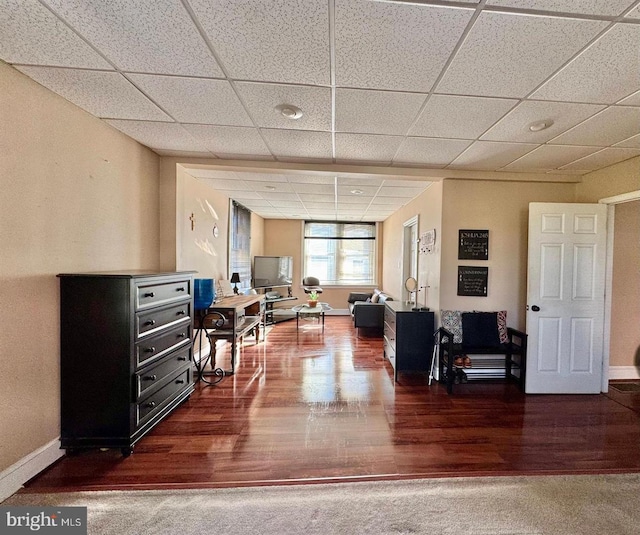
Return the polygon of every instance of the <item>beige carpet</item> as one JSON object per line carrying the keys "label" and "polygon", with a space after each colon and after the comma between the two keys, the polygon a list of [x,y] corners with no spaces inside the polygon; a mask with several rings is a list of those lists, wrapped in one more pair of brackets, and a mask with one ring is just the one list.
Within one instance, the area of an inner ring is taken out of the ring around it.
{"label": "beige carpet", "polygon": [[640,474],[617,475],[459,478],[224,489],[170,491],[115,491],[48,494],[16,494],[1,505],[88,506],[89,534],[183,535],[202,534],[246,535],[285,534],[323,535],[336,534],[384,534],[565,535],[640,534]]}

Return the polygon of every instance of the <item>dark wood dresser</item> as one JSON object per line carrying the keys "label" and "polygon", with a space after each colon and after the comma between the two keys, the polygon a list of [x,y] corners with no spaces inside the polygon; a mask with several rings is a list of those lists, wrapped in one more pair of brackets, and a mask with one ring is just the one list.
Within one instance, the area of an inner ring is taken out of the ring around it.
{"label": "dark wood dresser", "polygon": [[394,380],[397,380],[399,372],[422,372],[426,373],[430,371],[433,351],[434,335],[434,313],[429,311],[412,311],[412,305],[399,301],[387,301],[385,302],[384,319],[384,338],[383,342],[384,354],[394,368]]}
{"label": "dark wood dresser", "polygon": [[193,272],[170,272],[128,271],[78,274],[60,274],[61,306],[61,446],[70,453],[79,448],[120,448],[125,457],[133,451],[134,444],[194,392],[192,335],[193,317]]}

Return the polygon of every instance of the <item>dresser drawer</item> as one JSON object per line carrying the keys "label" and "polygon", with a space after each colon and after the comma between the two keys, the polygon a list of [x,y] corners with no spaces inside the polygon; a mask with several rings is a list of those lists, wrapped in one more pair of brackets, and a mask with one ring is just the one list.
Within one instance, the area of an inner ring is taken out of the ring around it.
{"label": "dresser drawer", "polygon": [[135,285],[135,304],[136,310],[142,310],[161,305],[177,301],[190,299],[191,291],[191,279],[183,279],[185,280],[171,281],[160,283],[156,281],[150,281],[147,283],[141,282]]}
{"label": "dresser drawer", "polygon": [[395,340],[392,340],[384,336],[383,343],[383,348],[385,357],[389,360],[393,367],[395,368],[396,354],[395,344]]}
{"label": "dresser drawer", "polygon": [[384,321],[387,325],[388,323],[389,328],[395,331],[396,329],[396,314],[387,307],[385,307],[384,314]]}
{"label": "dresser drawer", "polygon": [[145,364],[149,364],[154,360],[161,358],[164,355],[182,345],[191,343],[191,335],[192,329],[191,322],[187,324],[182,324],[144,339],[135,344],[135,361],[136,369]]}
{"label": "dresser drawer", "polygon": [[136,390],[135,395],[136,399],[140,399],[150,392],[167,378],[188,363],[192,363],[192,347],[186,347],[175,352],[171,353],[158,362],[135,374],[135,382]]}
{"label": "dresser drawer", "polygon": [[160,330],[169,325],[182,322],[189,322],[191,317],[191,302],[189,301],[180,304],[168,307],[156,308],[140,313],[136,315],[136,338],[149,335]]}
{"label": "dresser drawer", "polygon": [[139,425],[152,418],[154,414],[158,412],[180,392],[188,385],[192,382],[192,370],[189,368],[179,375],[169,381],[161,388],[142,401],[137,404],[136,411],[136,425]]}

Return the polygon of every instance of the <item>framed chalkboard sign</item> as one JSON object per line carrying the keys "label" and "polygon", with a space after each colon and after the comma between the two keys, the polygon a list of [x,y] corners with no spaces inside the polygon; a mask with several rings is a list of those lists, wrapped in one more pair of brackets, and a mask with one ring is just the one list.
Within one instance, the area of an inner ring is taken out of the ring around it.
{"label": "framed chalkboard sign", "polygon": [[465,260],[488,260],[489,244],[489,230],[477,230],[461,229],[459,232],[459,240],[458,259]]}
{"label": "framed chalkboard sign", "polygon": [[457,295],[462,296],[487,296],[488,274],[488,267],[468,266],[458,266],[458,282]]}

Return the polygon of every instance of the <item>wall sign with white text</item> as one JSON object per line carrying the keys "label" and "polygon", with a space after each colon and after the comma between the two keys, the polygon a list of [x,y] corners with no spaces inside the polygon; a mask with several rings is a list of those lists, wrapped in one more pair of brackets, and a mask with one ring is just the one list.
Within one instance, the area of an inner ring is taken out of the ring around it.
{"label": "wall sign with white text", "polygon": [[460,230],[459,232],[459,238],[458,259],[465,260],[488,260],[489,246],[489,230]]}

